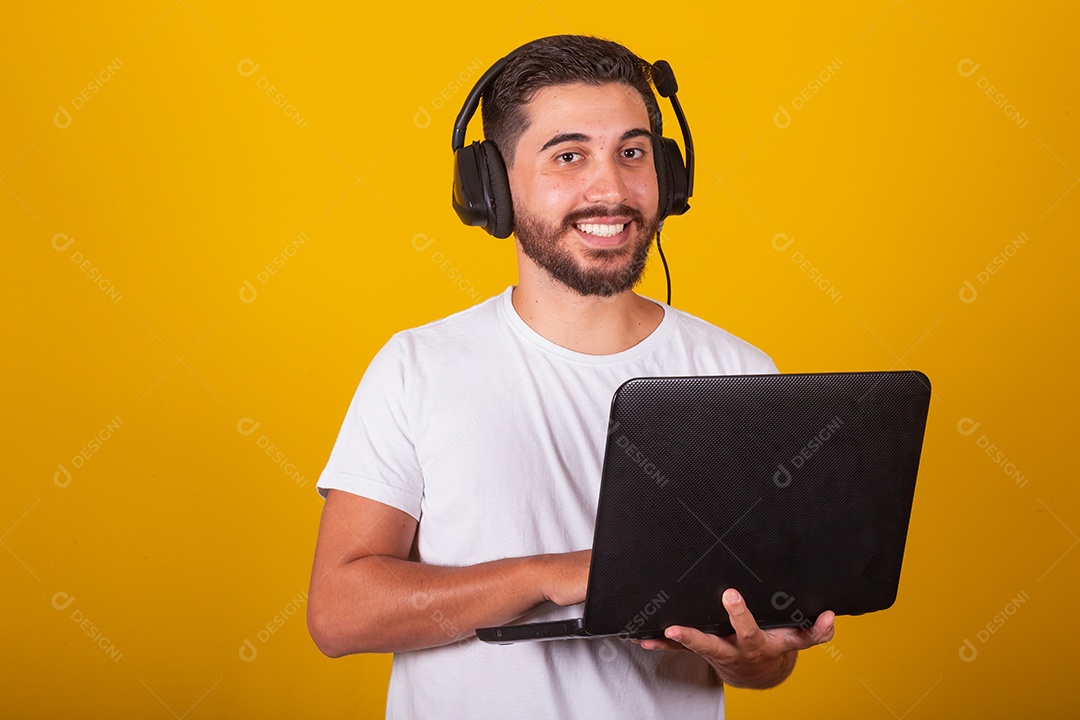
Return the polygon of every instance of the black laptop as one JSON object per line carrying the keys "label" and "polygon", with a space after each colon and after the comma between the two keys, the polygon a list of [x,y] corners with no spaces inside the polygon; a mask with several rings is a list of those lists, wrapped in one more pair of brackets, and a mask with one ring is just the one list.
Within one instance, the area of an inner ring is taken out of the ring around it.
{"label": "black laptop", "polygon": [[733,632],[719,595],[730,586],[738,590],[761,627],[808,626],[826,609],[850,616],[889,608],[896,598],[931,392],[928,377],[916,371],[638,378],[620,385],[612,401],[584,613],[582,618],[477,629],[479,639],[491,643],[617,635],[636,638],[660,638],[669,625],[685,625],[722,636]]}

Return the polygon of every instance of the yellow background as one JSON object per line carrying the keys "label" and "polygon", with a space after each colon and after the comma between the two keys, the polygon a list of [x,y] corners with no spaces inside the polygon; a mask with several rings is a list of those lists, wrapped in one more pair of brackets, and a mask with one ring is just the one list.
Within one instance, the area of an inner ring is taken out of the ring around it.
{"label": "yellow background", "polygon": [[[489,63],[530,38],[562,32],[594,33],[621,41],[648,59],[667,58],[676,71],[700,158],[693,210],[665,229],[676,306],[723,326],[768,351],[784,371],[917,368],[931,376],[935,391],[898,603],[885,613],[840,619],[833,649],[806,652],[792,680],[773,692],[731,691],[731,717],[1075,717],[1080,710],[1076,656],[1080,505],[1075,475],[1078,228],[1080,218],[1079,13],[1071,3],[974,3],[946,8],[921,0],[831,4],[601,4],[548,0],[472,5],[397,2],[376,11],[358,3],[272,5],[165,0],[61,7],[19,2],[5,9],[0,35],[4,116],[0,153],[0,219],[7,256],[2,264],[4,456],[10,462],[0,507],[4,640],[0,712],[6,717],[380,717],[389,657],[323,658],[308,637],[302,613],[320,505],[314,486],[367,360],[392,332],[460,310],[514,282],[513,246],[460,225],[450,209],[450,127],[469,86]],[[653,265],[642,292],[662,298],[663,274]]]}

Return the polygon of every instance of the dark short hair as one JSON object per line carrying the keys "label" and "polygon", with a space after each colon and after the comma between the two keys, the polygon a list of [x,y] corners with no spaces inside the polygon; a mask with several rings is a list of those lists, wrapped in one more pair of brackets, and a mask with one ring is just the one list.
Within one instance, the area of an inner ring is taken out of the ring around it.
{"label": "dark short hair", "polygon": [[507,165],[512,163],[516,144],[529,124],[525,107],[542,88],[580,83],[596,86],[612,83],[622,83],[634,89],[641,95],[650,119],[650,130],[655,134],[659,125],[660,111],[650,83],[652,76],[652,66],[618,43],[594,37],[575,35],[558,35],[535,40],[518,49],[490,88],[483,94],[481,111],[485,138],[495,143]]}

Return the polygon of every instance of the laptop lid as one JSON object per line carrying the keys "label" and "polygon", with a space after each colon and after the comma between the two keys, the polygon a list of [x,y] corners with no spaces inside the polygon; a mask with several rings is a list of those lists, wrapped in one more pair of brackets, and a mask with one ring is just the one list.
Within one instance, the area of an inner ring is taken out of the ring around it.
{"label": "laptop lid", "polygon": [[728,586],[738,589],[761,627],[810,625],[823,610],[857,615],[888,608],[896,597],[930,397],[930,381],[920,372],[904,371],[844,373],[646,378],[628,380],[616,392],[612,402],[583,625],[583,634],[658,637],[672,624],[692,626],[721,635],[733,632],[719,597]]}

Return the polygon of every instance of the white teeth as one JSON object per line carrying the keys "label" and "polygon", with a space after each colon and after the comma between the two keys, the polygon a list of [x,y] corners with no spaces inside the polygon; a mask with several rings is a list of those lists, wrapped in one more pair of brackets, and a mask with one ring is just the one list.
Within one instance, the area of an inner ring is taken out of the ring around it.
{"label": "white teeth", "polygon": [[625,223],[615,224],[610,224],[584,223],[576,226],[581,232],[600,237],[611,237],[621,232],[625,228]]}

